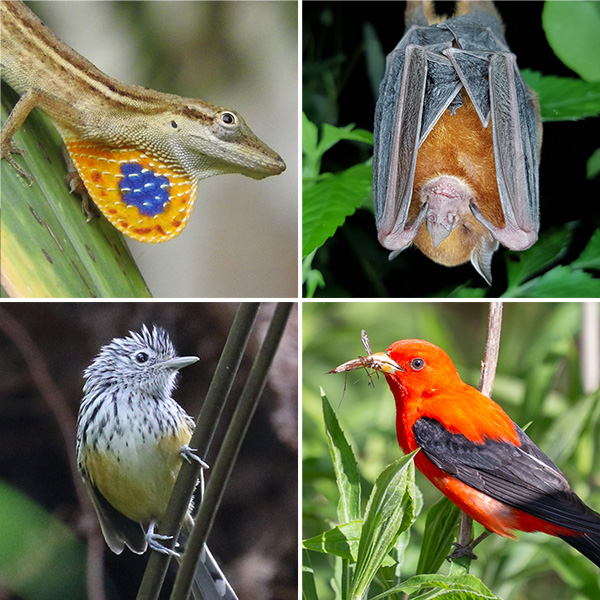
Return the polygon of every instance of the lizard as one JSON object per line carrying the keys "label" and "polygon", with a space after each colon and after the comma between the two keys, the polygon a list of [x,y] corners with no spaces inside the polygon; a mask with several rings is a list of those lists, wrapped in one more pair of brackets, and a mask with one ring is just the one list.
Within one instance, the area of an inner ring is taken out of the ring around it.
{"label": "lizard", "polygon": [[238,173],[257,179],[279,174],[287,168],[281,157],[255,135],[238,112],[203,101],[157,91],[137,85],[124,84],[108,76],[52,33],[21,0],[1,0],[0,5],[1,15],[0,62],[2,79],[21,96],[3,126],[0,135],[1,158],[7,160],[23,177],[31,178],[12,156],[20,151],[12,139],[33,108],[39,108],[51,118],[62,138],[78,176],[70,179],[71,191],[79,191],[83,185],[87,194],[112,225],[129,237],[139,241],[157,243],[169,240],[181,233],[191,213],[199,180],[219,174]]}

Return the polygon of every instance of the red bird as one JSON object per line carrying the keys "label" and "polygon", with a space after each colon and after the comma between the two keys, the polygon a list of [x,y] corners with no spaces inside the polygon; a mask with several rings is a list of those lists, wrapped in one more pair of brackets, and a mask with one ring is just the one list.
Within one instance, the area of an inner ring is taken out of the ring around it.
{"label": "red bird", "polygon": [[346,363],[332,372],[340,372],[367,366],[384,374],[395,398],[397,414],[397,435],[400,447],[406,453],[421,449],[415,456],[415,465],[434,485],[463,511],[492,532],[514,539],[513,530],[544,532],[561,538],[600,567],[600,515],[584,504],[571,488],[562,472],[507,415],[499,405],[462,380],[448,355],[438,347],[423,340],[401,340],[391,345],[386,352],[381,352]]}

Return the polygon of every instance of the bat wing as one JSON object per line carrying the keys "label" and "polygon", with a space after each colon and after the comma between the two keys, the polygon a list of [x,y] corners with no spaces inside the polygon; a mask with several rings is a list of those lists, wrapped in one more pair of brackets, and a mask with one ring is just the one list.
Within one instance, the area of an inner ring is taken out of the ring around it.
{"label": "bat wing", "polygon": [[487,439],[484,444],[476,444],[461,434],[452,434],[440,422],[430,418],[420,418],[413,426],[415,439],[427,457],[434,465],[465,483],[497,500],[550,523],[586,534],[600,535],[600,516],[585,505],[573,491],[561,471],[528,437],[518,426],[517,431],[521,443],[520,447],[504,442]]}
{"label": "bat wing", "polygon": [[[422,223],[427,219],[429,206],[425,202],[415,218],[409,223],[409,209],[411,202],[418,149],[447,108],[452,115],[463,103],[461,87],[466,91],[484,127],[491,121],[497,184],[505,223],[503,228],[493,224],[483,215],[476,198],[469,203],[472,214],[490,232],[473,251],[471,259],[480,272],[486,272],[498,242],[514,250],[524,250],[536,242],[539,223],[538,173],[541,127],[535,99],[520,75],[515,57],[508,49],[495,13],[476,4],[470,13],[432,26],[422,26],[423,18],[414,17],[412,26],[389,56],[376,107],[374,133],[374,203],[378,239],[383,246],[393,251],[391,258],[411,244]],[[434,247],[441,243],[434,240]]]}
{"label": "bat wing", "polygon": [[[386,73],[380,87],[379,98],[376,107],[374,133],[375,140],[374,163],[374,199],[376,222],[379,240],[386,248],[397,251],[405,249],[412,241],[426,214],[426,207],[408,228],[406,224],[411,198],[418,149],[429,132],[459,92],[461,84],[451,62],[440,52],[445,48],[450,48],[452,44],[452,32],[413,26],[388,57]],[[437,84],[432,85],[433,76]]]}

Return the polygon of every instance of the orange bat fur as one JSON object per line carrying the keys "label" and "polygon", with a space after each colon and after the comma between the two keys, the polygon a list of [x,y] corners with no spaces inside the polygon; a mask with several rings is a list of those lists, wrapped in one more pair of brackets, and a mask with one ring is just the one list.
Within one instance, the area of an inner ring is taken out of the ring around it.
{"label": "orange bat fur", "polygon": [[[443,114],[418,151],[411,205],[409,211],[408,223],[414,221],[424,201],[421,197],[422,186],[440,176],[451,176],[458,179],[471,190],[473,198],[484,216],[496,226],[503,227],[505,223],[497,185],[491,124],[484,128],[469,97],[462,89],[463,106],[458,109],[453,117],[447,109]],[[436,262],[448,266],[459,265],[470,260],[472,251],[480,239],[488,230],[469,213],[462,217],[458,225],[438,247],[434,248],[424,221],[414,239],[414,244],[427,256]]]}

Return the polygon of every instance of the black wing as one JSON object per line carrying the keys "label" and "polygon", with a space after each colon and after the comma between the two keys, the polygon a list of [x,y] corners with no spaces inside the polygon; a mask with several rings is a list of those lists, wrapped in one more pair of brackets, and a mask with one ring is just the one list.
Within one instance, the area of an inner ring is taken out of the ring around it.
{"label": "black wing", "polygon": [[[553,524],[586,534],[600,537],[600,515],[584,504],[571,488],[562,472],[530,439],[518,426],[517,431],[521,443],[521,447],[488,439],[481,445],[476,444],[461,434],[452,434],[439,422],[430,418],[421,418],[414,424],[413,429],[416,441],[430,461],[438,467],[461,481],[499,501]],[[597,552],[600,560],[600,541],[595,541]],[[566,539],[570,544],[572,538]]]}

